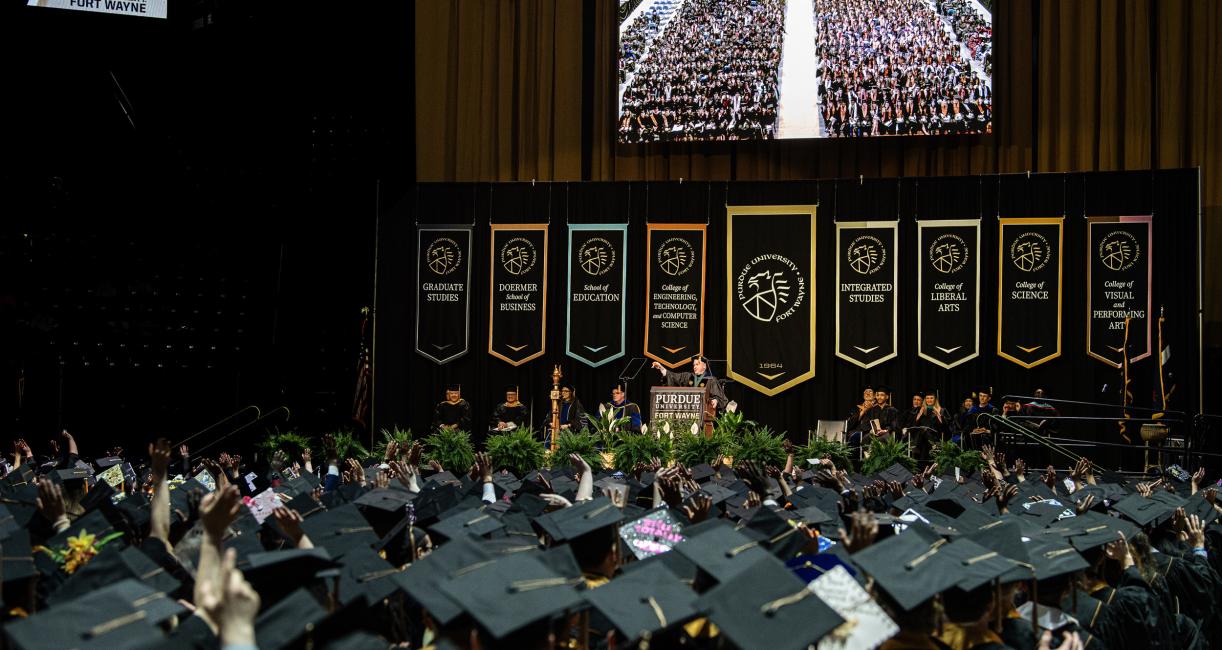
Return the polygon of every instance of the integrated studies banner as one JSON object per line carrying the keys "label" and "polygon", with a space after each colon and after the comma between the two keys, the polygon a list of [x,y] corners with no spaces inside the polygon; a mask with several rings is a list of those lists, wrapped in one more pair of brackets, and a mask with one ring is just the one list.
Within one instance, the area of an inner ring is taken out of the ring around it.
{"label": "integrated studies banner", "polygon": [[836,356],[864,368],[870,368],[897,356],[897,298],[898,264],[897,257],[898,221],[881,222],[837,222],[836,227]]}

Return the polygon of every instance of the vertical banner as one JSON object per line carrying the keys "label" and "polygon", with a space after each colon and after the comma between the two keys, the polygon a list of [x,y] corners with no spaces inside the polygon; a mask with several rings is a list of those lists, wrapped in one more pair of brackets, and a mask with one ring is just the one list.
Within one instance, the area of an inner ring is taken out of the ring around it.
{"label": "vertical banner", "polygon": [[566,336],[566,354],[596,368],[625,354],[625,313],[624,290],[626,283],[626,224],[569,224],[567,329]]}
{"label": "vertical banner", "polygon": [[440,365],[465,355],[469,347],[469,297],[472,227],[467,225],[418,226],[416,321],[416,352]]}
{"label": "vertical banner", "polygon": [[1025,368],[1033,368],[1061,355],[1062,325],[1062,283],[1063,217],[1050,218],[999,218],[998,355]]}
{"label": "vertical banner", "polygon": [[706,253],[705,246],[706,224],[647,224],[647,295],[645,317],[645,345],[644,354],[670,368],[675,368],[703,350],[704,321],[703,298],[705,287]]}
{"label": "vertical banner", "polygon": [[1128,216],[1124,217],[1088,217],[1087,340],[1087,354],[1115,368],[1121,368],[1124,361],[1125,320],[1130,318],[1130,363],[1142,360],[1151,354],[1152,321],[1151,317],[1152,235],[1152,216]]}
{"label": "vertical banner", "polygon": [[864,368],[870,368],[897,356],[897,295],[898,265],[897,258],[898,221],[881,222],[836,222],[836,356]]}
{"label": "vertical banner", "polygon": [[979,355],[980,289],[980,219],[918,221],[917,251],[918,261],[917,302],[918,356],[948,370]]}
{"label": "vertical banner", "polygon": [[815,334],[816,316],[812,292],[815,285],[816,253],[816,205],[801,206],[727,206],[727,308],[728,376],[766,395],[775,395],[813,377],[815,373]]}
{"label": "vertical banner", "polygon": [[548,224],[491,224],[490,269],[489,334],[488,353],[516,367],[543,355],[545,351],[548,242]]}

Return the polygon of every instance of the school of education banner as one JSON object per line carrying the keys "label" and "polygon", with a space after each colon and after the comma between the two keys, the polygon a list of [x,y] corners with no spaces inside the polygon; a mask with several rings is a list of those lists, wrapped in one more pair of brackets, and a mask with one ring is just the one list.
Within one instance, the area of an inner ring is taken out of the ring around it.
{"label": "school of education banner", "polygon": [[1050,218],[999,218],[999,252],[998,355],[1025,368],[1033,368],[1061,355],[1062,314],[1063,217]]}
{"label": "school of education banner", "polygon": [[1130,319],[1128,344],[1130,364],[1151,355],[1152,321],[1151,317],[1152,235],[1152,216],[1088,217],[1088,279],[1087,354],[1119,370],[1124,363],[1125,319]]}
{"label": "school of education banner", "polygon": [[626,242],[627,224],[569,224],[566,354],[596,368],[625,354],[625,312],[624,289],[626,282],[627,247]]}
{"label": "school of education banner", "polygon": [[815,373],[815,310],[814,303],[816,240],[815,205],[801,206],[727,206],[727,306],[728,376],[766,395],[775,395],[813,377]]}
{"label": "school of education banner", "polygon": [[676,368],[695,355],[703,353],[704,315],[703,311],[706,261],[705,248],[706,224],[647,224],[647,295],[645,315],[645,345],[644,354],[670,368]]}
{"label": "school of education banner", "polygon": [[466,354],[469,347],[469,298],[472,227],[467,225],[418,226],[416,321],[416,352],[439,364],[444,364]]}
{"label": "school of education banner", "polygon": [[917,298],[918,356],[948,370],[979,355],[980,289],[980,219],[967,220],[936,220],[918,221],[917,249],[918,263]]}
{"label": "school of education banner", "polygon": [[548,224],[491,224],[490,269],[489,332],[488,353],[514,366],[520,365],[543,355],[546,347],[546,304],[548,268]]}
{"label": "school of education banner", "polygon": [[897,297],[898,265],[897,258],[898,221],[881,222],[836,222],[836,356],[864,368],[870,368],[897,356]]}

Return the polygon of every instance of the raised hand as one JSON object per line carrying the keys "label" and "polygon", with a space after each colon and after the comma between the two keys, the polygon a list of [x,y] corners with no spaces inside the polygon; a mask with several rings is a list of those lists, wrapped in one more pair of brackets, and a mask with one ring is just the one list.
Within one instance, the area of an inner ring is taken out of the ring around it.
{"label": "raised hand", "polygon": [[[61,530],[60,524],[68,524],[61,486],[46,478],[38,479],[38,496],[36,500],[36,505],[39,511],[47,520],[56,525],[57,532]],[[68,525],[63,525],[63,529],[67,529]]]}
{"label": "raised hand", "polygon": [[1043,477],[1043,481],[1055,494],[1057,480],[1055,467],[1049,464]]}
{"label": "raised hand", "polygon": [[996,496],[999,512],[1006,513],[1008,509],[1008,504],[1018,495],[1019,491],[1017,486],[1012,484],[1005,484],[999,487]]}
{"label": "raised hand", "polygon": [[273,510],[272,515],[277,523],[288,535],[295,547],[299,544],[304,534],[302,527],[303,518],[295,509],[284,507],[278,507]]}
{"label": "raised hand", "polygon": [[1025,461],[1020,458],[1015,458],[1014,470],[1020,483],[1026,480],[1027,467]]}
{"label": "raised hand", "polygon": [[992,446],[984,443],[981,448],[981,458],[991,467],[993,467],[995,463],[994,452]]}
{"label": "raised hand", "polygon": [[354,459],[348,459],[346,462],[348,469],[352,477],[352,482],[362,486],[366,484],[365,468],[359,462]]}
{"label": "raised hand", "polygon": [[389,472],[380,469],[375,477],[375,487],[380,489],[389,487],[390,477]]}
{"label": "raised hand", "polygon": [[682,509],[683,500],[679,477],[673,469],[665,470],[655,478],[660,488],[663,501],[670,507],[677,510]]}
{"label": "raised hand", "polygon": [[166,477],[171,456],[171,450],[170,443],[164,438],[159,438],[156,442],[149,444],[149,453],[151,460],[151,470],[154,482],[164,481]]}
{"label": "raised hand", "polygon": [[242,506],[242,502],[238,488],[231,485],[223,489],[218,487],[217,491],[207,494],[200,503],[200,521],[206,533],[218,545],[222,539],[227,528],[236,518]]}
{"label": "raised hand", "polygon": [[485,482],[491,482],[493,478],[493,465],[489,454],[485,452],[480,452],[476,454],[476,467],[479,474],[479,479]]}
{"label": "raised hand", "polygon": [[1001,473],[1003,477],[1009,475],[1009,470],[1006,463],[1005,453],[999,451],[994,454],[996,465],[996,469]]}
{"label": "raised hand", "polygon": [[1075,507],[1075,513],[1080,516],[1090,510],[1094,503],[1096,497],[1092,494],[1089,494],[1081,500]]}
{"label": "raised hand", "polygon": [[216,580],[206,578],[197,589],[199,607],[207,617],[217,625],[222,647],[255,647],[254,621],[260,607],[260,597],[235,567],[237,553],[230,548],[224,555]]}
{"label": "raised hand", "polygon": [[420,465],[421,460],[424,448],[422,443],[418,441],[412,443],[412,445],[407,454],[407,461],[409,465],[416,467]]}
{"label": "raised hand", "polygon": [[1204,482],[1205,474],[1205,468],[1201,467],[1191,476],[1191,485],[1192,495],[1195,495],[1198,491],[1200,485]]}
{"label": "raised hand", "polygon": [[846,532],[844,528],[840,529],[841,540],[846,550],[851,553],[855,553],[868,547],[875,541],[878,533],[878,524],[872,513],[861,511],[854,511],[850,516],[850,529]]}
{"label": "raised hand", "polygon": [[1195,514],[1191,514],[1187,519],[1185,532],[1188,539],[1187,540],[1191,547],[1195,549],[1205,547],[1205,527],[1200,517]]}
{"label": "raised hand", "polygon": [[188,445],[184,443],[179,445],[179,454],[181,458],[189,458],[189,449]]}
{"label": "raised hand", "polygon": [[688,504],[683,506],[683,510],[691,523],[698,523],[707,519],[712,507],[712,498],[702,493],[698,493],[692,495],[688,500]]}

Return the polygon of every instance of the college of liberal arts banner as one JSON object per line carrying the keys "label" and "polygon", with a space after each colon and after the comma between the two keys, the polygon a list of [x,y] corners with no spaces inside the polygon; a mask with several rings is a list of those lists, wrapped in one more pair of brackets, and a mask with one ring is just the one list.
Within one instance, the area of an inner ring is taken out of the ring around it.
{"label": "college of liberal arts banner", "polygon": [[918,356],[934,364],[948,369],[979,356],[980,219],[969,220],[934,220],[918,221],[917,255],[918,259],[917,302]]}
{"label": "college of liberal arts banner", "polygon": [[869,368],[897,356],[897,297],[898,263],[896,257],[898,221],[881,222],[836,222],[836,356],[864,368]]}
{"label": "college of liberal arts banner", "polygon": [[1032,368],[1061,355],[1062,255],[1063,217],[1050,218],[999,218],[999,262],[998,355],[1026,368]]}
{"label": "college of liberal arts banner", "polygon": [[515,366],[523,364],[544,354],[546,337],[546,312],[548,241],[548,224],[492,224],[490,253],[489,354]]}
{"label": "college of liberal arts banner", "polygon": [[727,308],[728,376],[766,395],[774,395],[815,376],[815,312],[814,303],[816,239],[815,206],[727,206]]}
{"label": "college of liberal arts banner", "polygon": [[625,313],[624,290],[626,282],[626,240],[627,224],[569,224],[567,325],[566,351],[568,355],[593,367],[597,367],[622,356],[625,351]]}
{"label": "college of liberal arts banner", "polygon": [[465,355],[469,346],[469,310],[470,254],[473,229],[467,225],[418,226],[416,322],[416,352],[440,365]]}
{"label": "college of liberal arts banner", "polygon": [[702,353],[704,326],[703,312],[706,262],[705,249],[706,224],[647,224],[647,295],[645,317],[645,355],[671,368],[676,368],[696,354]]}
{"label": "college of liberal arts banner", "polygon": [[1088,278],[1087,351],[1090,356],[1116,368],[1122,368],[1125,333],[1125,318],[1129,319],[1129,362],[1135,362],[1151,355],[1151,320],[1152,230],[1152,216],[1129,216],[1125,217],[1088,217]]}

